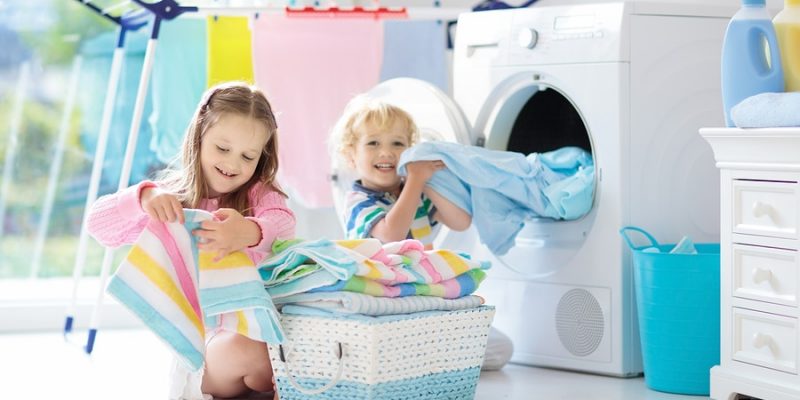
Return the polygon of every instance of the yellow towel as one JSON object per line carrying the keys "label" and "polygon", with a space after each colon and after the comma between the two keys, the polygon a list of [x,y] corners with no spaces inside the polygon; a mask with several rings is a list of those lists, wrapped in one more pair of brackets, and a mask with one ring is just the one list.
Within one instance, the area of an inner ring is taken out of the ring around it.
{"label": "yellow towel", "polygon": [[223,82],[234,80],[244,81],[253,84],[254,80],[252,53],[252,43],[248,17],[208,17],[208,72],[207,83],[208,87]]}

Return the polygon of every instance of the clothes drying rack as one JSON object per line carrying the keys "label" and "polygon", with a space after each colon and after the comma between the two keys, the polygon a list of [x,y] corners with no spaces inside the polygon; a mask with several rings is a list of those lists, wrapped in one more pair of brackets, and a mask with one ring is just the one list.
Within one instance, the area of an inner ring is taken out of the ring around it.
{"label": "clothes drying rack", "polygon": [[[170,20],[185,12],[194,10],[190,7],[182,7],[173,0],[162,0],[156,3],[146,3],[139,0],[134,0],[142,9],[119,16],[112,16],[109,11],[120,7],[116,6],[102,9],[88,0],[77,0],[94,12],[116,23],[119,27],[119,36],[112,60],[111,72],[105,100],[100,132],[98,140],[80,234],[79,244],[73,274],[73,286],[72,297],[64,324],[64,335],[69,334],[73,328],[77,297],[78,284],[84,267],[88,242],[87,224],[88,212],[97,197],[105,152],[113,114],[113,109],[124,56],[124,43],[126,33],[135,31],[144,26],[151,20],[151,34],[147,44],[143,67],[141,72],[127,144],[118,186],[118,190],[124,190],[128,185],[140,127],[159,30],[162,20]],[[91,318],[85,350],[89,355],[93,350],[101,315],[100,311],[104,296],[104,287],[108,277],[114,253],[113,249],[105,248],[100,277],[101,284]]]}
{"label": "clothes drying rack", "polygon": [[[147,44],[124,158],[117,191],[128,187],[141,121],[161,23],[188,13],[200,16],[233,15],[258,17],[259,13],[283,13],[289,17],[306,18],[363,18],[386,19],[411,18],[416,19],[454,19],[458,14],[470,10],[454,8],[442,9],[439,0],[434,0],[434,6],[426,8],[386,7],[367,8],[363,7],[341,8],[334,5],[327,7],[310,7],[240,6],[216,5],[208,6],[182,5],[174,0],[161,0],[153,3],[142,0],[130,0],[103,9],[90,0],[76,0],[94,12],[119,25],[119,38],[114,52],[99,134],[82,223],[79,242],[73,272],[73,283],[72,296],[66,315],[63,332],[65,337],[73,331],[79,284],[85,267],[88,242],[87,221],[90,208],[97,198],[102,170],[113,113],[113,109],[124,56],[124,41],[126,33],[136,31],[151,22],[151,34]],[[93,351],[101,317],[101,308],[105,294],[104,288],[109,276],[115,250],[105,248],[100,275],[100,285],[93,309],[84,350],[88,355]],[[132,4],[138,5],[138,9],[119,16],[112,15],[111,11],[124,8]]]}
{"label": "clothes drying rack", "polygon": [[4,165],[2,179],[0,186],[0,238],[4,232],[6,201],[9,193],[11,181],[13,177],[12,171],[14,166],[18,148],[18,139],[19,133],[22,123],[22,118],[30,77],[31,64],[30,60],[25,60],[20,65],[15,92],[16,96],[13,104],[9,126],[9,134],[6,148]]}

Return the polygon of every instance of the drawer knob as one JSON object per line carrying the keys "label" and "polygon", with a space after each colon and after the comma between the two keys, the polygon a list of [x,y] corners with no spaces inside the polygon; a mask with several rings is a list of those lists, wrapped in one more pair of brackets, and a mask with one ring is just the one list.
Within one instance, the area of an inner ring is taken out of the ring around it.
{"label": "drawer knob", "polygon": [[752,278],[755,283],[761,283],[767,281],[771,281],[772,277],[772,273],[770,269],[755,268],[752,274]]}
{"label": "drawer knob", "polygon": [[764,203],[760,201],[755,201],[752,206],[752,212],[755,217],[759,218],[765,215],[769,215],[772,211],[772,207],[768,204]]}
{"label": "drawer knob", "polygon": [[768,347],[773,354],[776,353],[775,345],[772,336],[758,332],[753,335],[753,339],[752,343],[755,348],[759,349],[764,347]]}

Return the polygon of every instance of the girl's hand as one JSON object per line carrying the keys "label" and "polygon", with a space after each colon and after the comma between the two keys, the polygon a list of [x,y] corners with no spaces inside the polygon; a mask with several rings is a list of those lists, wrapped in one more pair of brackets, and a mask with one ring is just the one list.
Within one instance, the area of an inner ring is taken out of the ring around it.
{"label": "girl's hand", "polygon": [[233,209],[223,208],[213,212],[215,219],[201,222],[201,229],[194,230],[192,234],[199,238],[201,243],[198,244],[198,249],[206,251],[215,251],[218,253],[214,260],[216,262],[233,252],[258,244],[261,239],[261,231],[259,226],[254,222],[243,217],[240,213]]}
{"label": "girl's hand", "polygon": [[142,190],[140,197],[140,203],[142,208],[148,215],[151,219],[163,222],[173,222],[177,221],[184,224],[184,216],[182,204],[175,195],[161,190],[156,187],[148,187]]}
{"label": "girl's hand", "polygon": [[424,182],[428,181],[436,171],[443,169],[446,167],[443,161],[439,160],[434,160],[432,161],[416,161],[408,163],[406,166],[408,178],[414,177]]}

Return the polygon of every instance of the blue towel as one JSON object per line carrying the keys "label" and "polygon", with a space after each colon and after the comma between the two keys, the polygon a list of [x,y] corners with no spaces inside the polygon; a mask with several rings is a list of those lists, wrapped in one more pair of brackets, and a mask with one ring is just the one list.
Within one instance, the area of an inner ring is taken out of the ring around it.
{"label": "blue towel", "polygon": [[399,175],[406,175],[405,165],[410,161],[423,160],[443,160],[447,168],[435,173],[428,184],[440,194],[472,215],[473,221],[482,242],[498,255],[505,254],[512,246],[515,238],[527,219],[541,217],[570,220],[577,219],[588,213],[592,206],[594,187],[594,161],[586,151],[576,147],[565,147],[545,154],[533,153],[527,156],[514,152],[490,150],[478,147],[442,142],[423,142],[403,152],[398,168]]}
{"label": "blue towel", "polygon": [[800,126],[800,92],[790,92],[786,93],[763,93],[746,98],[731,109],[731,117],[736,127],[743,128],[789,127]]}
{"label": "blue towel", "polygon": [[380,77],[381,81],[399,77],[411,77],[432,83],[444,91],[448,91],[448,70],[446,58],[447,51],[446,46],[447,39],[446,32],[446,24],[438,21],[385,20],[384,25],[384,51]]}
{"label": "blue towel", "polygon": [[161,162],[168,163],[180,155],[181,145],[190,121],[206,87],[206,23],[206,19],[188,18],[180,18],[162,23],[159,39],[157,54],[154,60],[152,75],[152,94],[153,110],[148,119],[152,134],[149,147]]}

